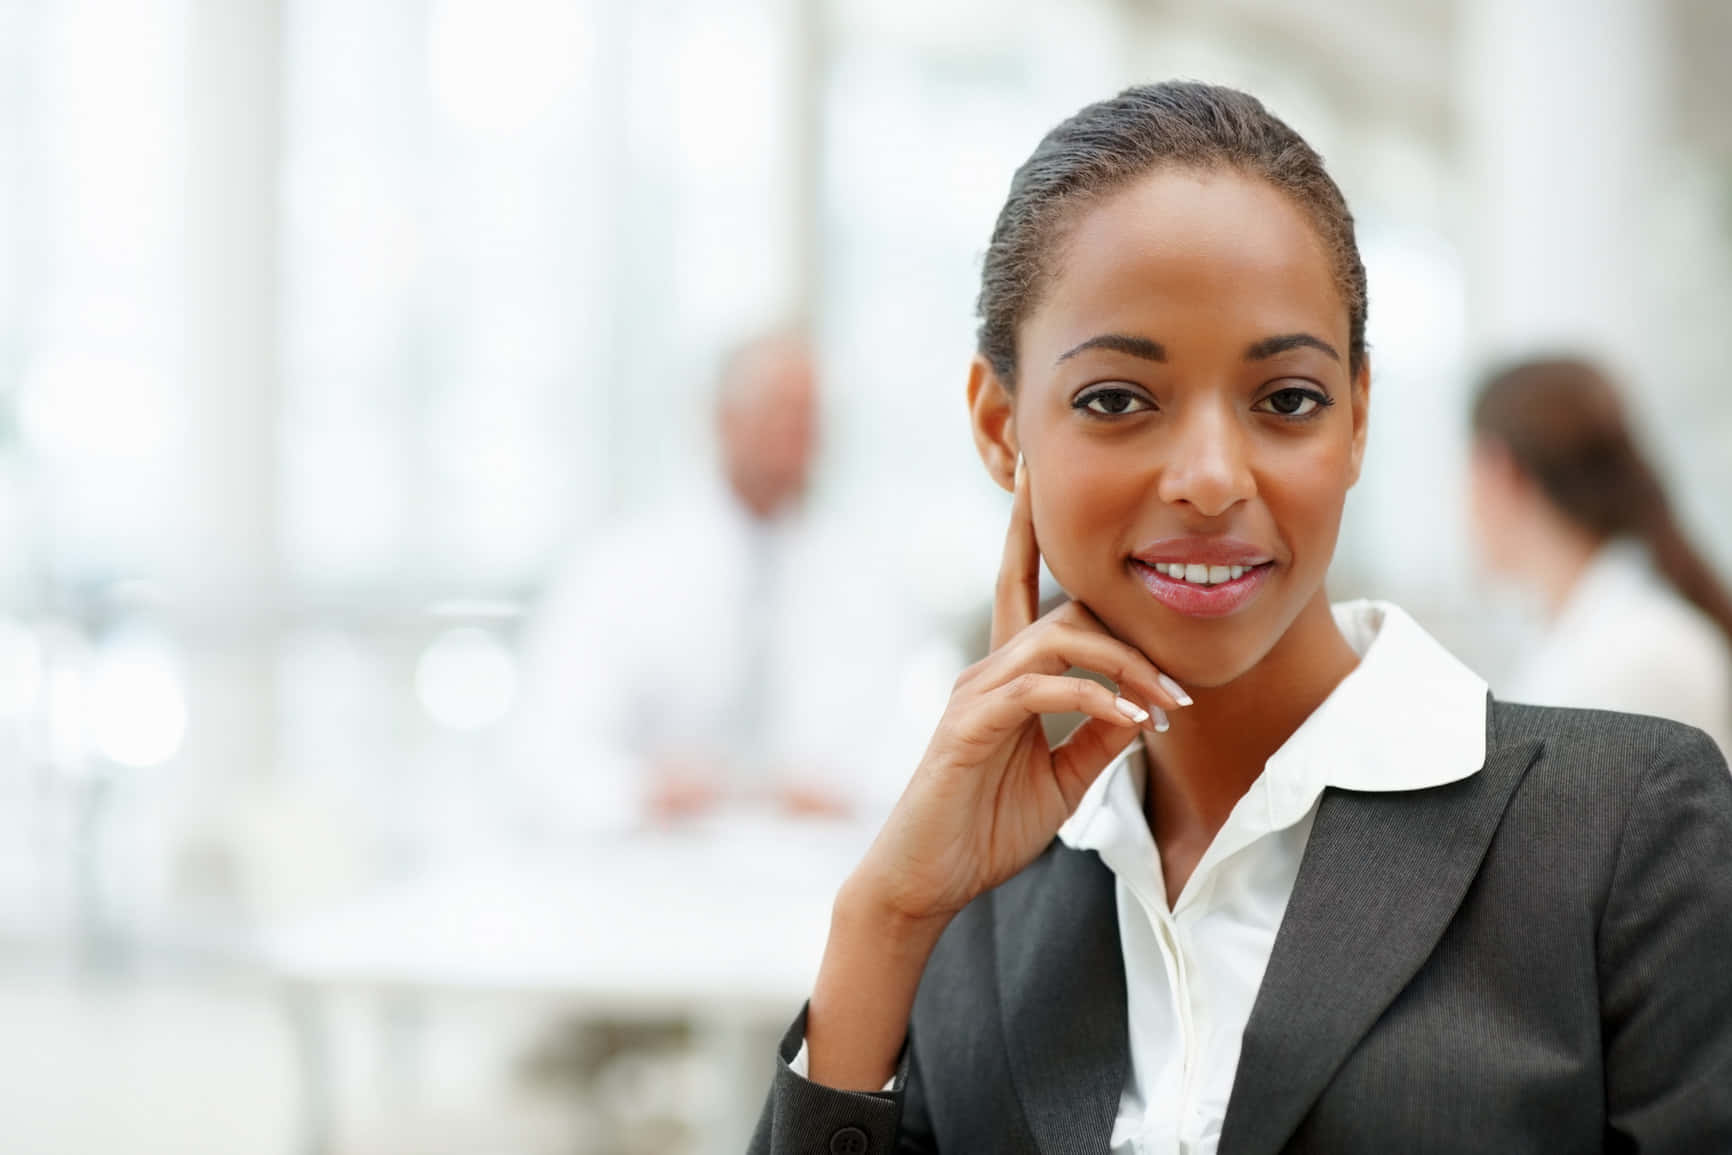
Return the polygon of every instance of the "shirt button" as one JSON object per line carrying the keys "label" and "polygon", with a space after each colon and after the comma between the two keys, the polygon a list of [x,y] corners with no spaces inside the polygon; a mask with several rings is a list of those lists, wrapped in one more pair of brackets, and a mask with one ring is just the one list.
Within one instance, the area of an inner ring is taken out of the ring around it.
{"label": "shirt button", "polygon": [[869,1148],[868,1136],[857,1127],[848,1126],[841,1129],[833,1134],[829,1147],[831,1155],[865,1155]]}

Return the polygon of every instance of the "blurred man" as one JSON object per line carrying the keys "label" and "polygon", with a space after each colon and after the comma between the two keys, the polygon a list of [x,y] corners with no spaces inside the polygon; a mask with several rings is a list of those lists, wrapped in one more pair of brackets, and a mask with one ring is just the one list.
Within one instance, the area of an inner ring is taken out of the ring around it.
{"label": "blurred man", "polygon": [[564,816],[606,826],[672,821],[738,802],[765,803],[796,812],[841,815],[881,790],[887,752],[873,714],[892,710],[906,627],[895,610],[894,582],[882,580],[882,553],[872,541],[812,515],[805,502],[817,447],[818,399],[812,352],[799,337],[781,334],[754,339],[726,360],[717,390],[715,415],[720,467],[663,507],[613,528],[588,544],[574,566],[552,585],[526,640],[527,686],[514,737],[518,763],[531,769],[542,796],[552,791]]}

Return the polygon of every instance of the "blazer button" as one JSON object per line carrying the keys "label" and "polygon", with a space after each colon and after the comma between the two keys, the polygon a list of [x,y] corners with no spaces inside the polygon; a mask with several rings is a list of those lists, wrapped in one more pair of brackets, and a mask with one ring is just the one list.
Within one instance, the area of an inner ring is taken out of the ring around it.
{"label": "blazer button", "polygon": [[849,1126],[841,1129],[833,1134],[829,1147],[831,1155],[865,1155],[869,1148],[868,1136],[858,1127]]}

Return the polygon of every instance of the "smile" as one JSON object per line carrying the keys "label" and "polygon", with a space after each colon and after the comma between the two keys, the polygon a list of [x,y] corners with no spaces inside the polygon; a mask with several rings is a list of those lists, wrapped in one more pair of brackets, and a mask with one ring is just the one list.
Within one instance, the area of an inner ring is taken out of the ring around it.
{"label": "smile", "polygon": [[1218,585],[1231,580],[1238,580],[1250,566],[1238,565],[1210,565],[1199,563],[1153,563],[1150,568],[1175,580],[1180,580],[1197,585]]}
{"label": "smile", "polygon": [[1238,611],[1254,598],[1274,567],[1272,563],[1249,565],[1206,565],[1199,563],[1148,563],[1132,558],[1129,562],[1130,568],[1150,594],[1169,608],[1187,616],[1203,618],[1221,617]]}

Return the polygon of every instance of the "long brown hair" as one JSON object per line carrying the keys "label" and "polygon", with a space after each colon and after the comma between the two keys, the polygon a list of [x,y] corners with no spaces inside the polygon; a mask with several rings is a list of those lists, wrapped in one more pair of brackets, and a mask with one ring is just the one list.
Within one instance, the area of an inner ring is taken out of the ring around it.
{"label": "long brown hair", "polygon": [[1526,360],[1498,370],[1483,382],[1471,413],[1475,436],[1501,446],[1562,514],[1597,538],[1632,537],[1646,544],[1657,568],[1679,594],[1710,616],[1732,642],[1732,597],[1679,525],[1661,480],[1638,445],[1616,388],[1598,367],[1583,359],[1561,357]]}

